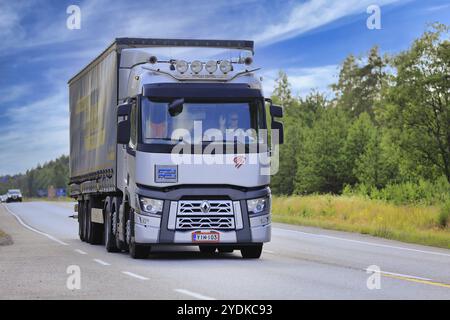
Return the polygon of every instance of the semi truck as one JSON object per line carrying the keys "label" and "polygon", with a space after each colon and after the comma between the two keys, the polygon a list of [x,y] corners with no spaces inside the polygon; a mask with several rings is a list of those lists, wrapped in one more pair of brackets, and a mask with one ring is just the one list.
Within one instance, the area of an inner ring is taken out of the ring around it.
{"label": "semi truck", "polygon": [[260,258],[263,244],[271,240],[271,214],[270,169],[274,151],[283,141],[283,124],[276,119],[282,117],[284,109],[263,96],[262,79],[256,75],[257,68],[253,67],[254,41],[232,40],[117,38],[100,55],[69,80],[70,136],[70,196],[76,200],[80,239],[91,244],[104,244],[108,252],[128,252],[134,259],[147,258],[152,246],[177,245],[197,246],[205,254],[240,250],[243,258]]}

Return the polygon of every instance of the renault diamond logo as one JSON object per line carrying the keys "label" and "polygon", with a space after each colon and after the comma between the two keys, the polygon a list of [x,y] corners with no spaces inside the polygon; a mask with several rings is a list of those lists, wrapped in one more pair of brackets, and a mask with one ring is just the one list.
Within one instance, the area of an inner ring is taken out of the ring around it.
{"label": "renault diamond logo", "polygon": [[207,213],[209,212],[211,207],[208,201],[203,201],[200,206],[200,208],[203,213]]}

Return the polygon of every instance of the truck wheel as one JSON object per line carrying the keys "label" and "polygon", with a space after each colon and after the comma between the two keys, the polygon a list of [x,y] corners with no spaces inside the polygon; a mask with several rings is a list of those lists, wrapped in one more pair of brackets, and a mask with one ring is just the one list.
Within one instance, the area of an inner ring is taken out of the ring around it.
{"label": "truck wheel", "polygon": [[234,248],[229,246],[221,246],[223,247],[218,247],[219,254],[220,253],[232,253],[234,250]]}
{"label": "truck wheel", "polygon": [[263,244],[259,244],[257,245],[255,245],[243,247],[241,249],[241,254],[244,259],[256,259],[260,258],[262,251]]}
{"label": "truck wheel", "polygon": [[213,246],[206,246],[203,245],[199,246],[199,249],[201,253],[206,254],[213,254],[215,253],[217,248]]}
{"label": "truck wheel", "polygon": [[79,237],[81,241],[85,241],[85,235],[84,216],[84,202],[82,201],[78,201],[78,214],[79,232]]}
{"label": "truck wheel", "polygon": [[95,223],[91,221],[91,214],[92,206],[91,201],[87,201],[87,207],[86,205],[87,211],[85,217],[86,217],[87,231],[87,242],[94,245],[99,244],[101,244],[103,236],[102,231],[103,233],[103,228],[101,224]]}
{"label": "truck wheel", "polygon": [[88,240],[88,225],[87,220],[88,222],[87,211],[88,200],[83,200],[83,220],[82,224],[83,230],[83,241],[87,242]]}
{"label": "truck wheel", "polygon": [[115,234],[113,233],[111,208],[112,208],[111,198],[107,197],[106,202],[104,225],[105,249],[106,247],[107,252],[117,252],[119,251],[116,245],[116,243]]}
{"label": "truck wheel", "polygon": [[150,252],[150,246],[145,246],[137,244],[135,242],[133,237],[130,242],[129,248],[129,252],[130,256],[134,259],[143,259],[147,258]]}
{"label": "truck wheel", "polygon": [[125,243],[119,239],[119,214],[120,206],[123,200],[119,197],[114,197],[112,201],[113,201],[113,205],[111,213],[112,213],[112,228],[115,240],[116,240],[116,247],[117,247],[119,251],[124,250],[126,251],[128,248]]}

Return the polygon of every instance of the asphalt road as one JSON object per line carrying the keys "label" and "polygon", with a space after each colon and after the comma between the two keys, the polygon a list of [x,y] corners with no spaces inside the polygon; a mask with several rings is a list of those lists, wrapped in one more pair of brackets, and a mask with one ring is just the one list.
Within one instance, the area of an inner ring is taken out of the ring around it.
{"label": "asphalt road", "polygon": [[[30,202],[0,205],[0,228],[12,236],[14,245],[0,246],[0,299],[7,299],[446,299],[450,299],[450,250],[408,244],[355,234],[279,224],[274,224],[271,242],[265,245],[262,258],[258,260],[244,260],[238,251],[230,254],[217,254],[212,257],[201,254],[196,247],[157,247],[146,260],[133,260],[125,253],[107,253],[103,246],[94,246],[79,241],[77,222],[69,217],[73,212],[73,204],[66,203]],[[80,269],[80,289],[67,289],[70,265]],[[380,272],[367,272],[368,267]]]}

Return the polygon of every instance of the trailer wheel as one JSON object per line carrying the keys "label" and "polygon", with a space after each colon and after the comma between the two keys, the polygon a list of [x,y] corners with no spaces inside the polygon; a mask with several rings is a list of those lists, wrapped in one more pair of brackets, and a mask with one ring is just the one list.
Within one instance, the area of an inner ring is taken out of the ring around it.
{"label": "trailer wheel", "polygon": [[116,241],[112,226],[113,226],[112,219],[112,210],[113,206],[111,202],[111,198],[107,197],[104,217],[104,227],[105,247],[108,253],[109,252],[118,252],[119,250],[116,245]]}
{"label": "trailer wheel", "polygon": [[206,254],[213,254],[215,253],[217,248],[213,246],[206,246],[203,245],[199,246],[199,249],[201,253]]}
{"label": "trailer wheel", "polygon": [[82,225],[83,229],[83,241],[87,242],[88,240],[88,221],[89,217],[87,215],[88,209],[87,211],[88,202],[87,200],[83,200],[83,221]]}
{"label": "trailer wheel", "polygon": [[241,250],[241,254],[244,259],[256,259],[260,258],[262,251],[263,244],[259,244],[258,245],[254,245],[242,247]]}
{"label": "trailer wheel", "polygon": [[81,241],[85,241],[85,237],[84,214],[84,202],[82,201],[78,201],[78,215],[79,233],[79,237]]}
{"label": "trailer wheel", "polygon": [[86,209],[87,207],[87,209],[85,217],[86,217],[87,230],[87,242],[94,245],[103,243],[102,242],[103,234],[103,228],[101,224],[95,223],[91,221],[92,203],[91,201],[87,201]]}

